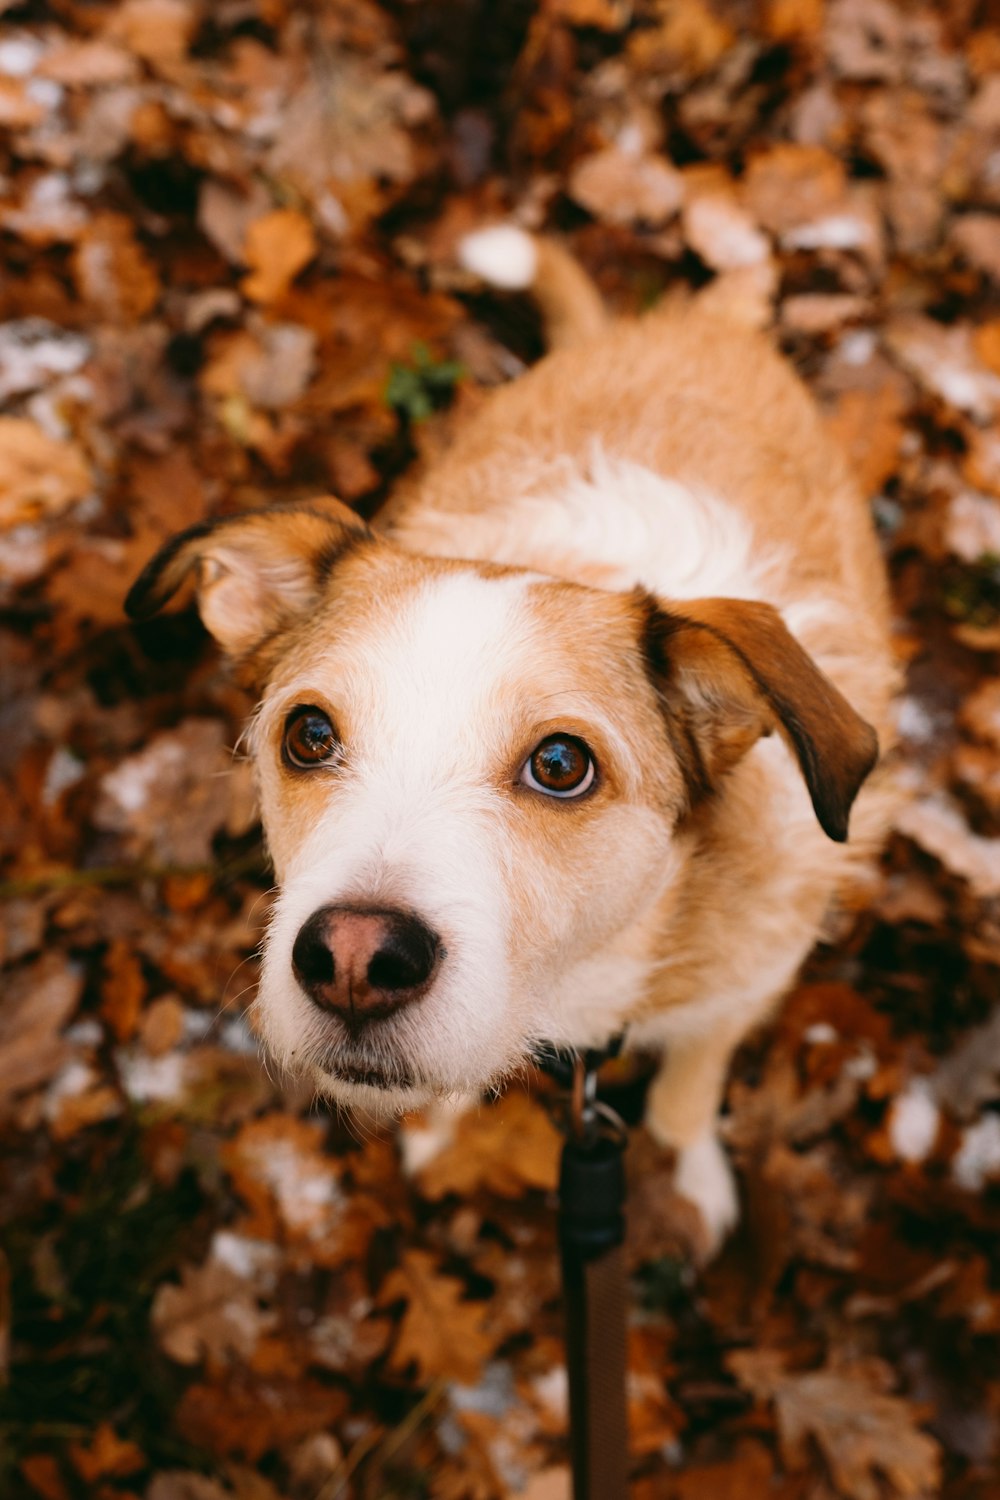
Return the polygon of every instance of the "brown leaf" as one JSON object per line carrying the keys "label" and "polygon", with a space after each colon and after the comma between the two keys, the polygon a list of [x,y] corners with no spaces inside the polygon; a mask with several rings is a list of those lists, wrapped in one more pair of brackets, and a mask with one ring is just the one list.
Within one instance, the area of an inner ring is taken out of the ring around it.
{"label": "brown leaf", "polygon": [[413,1361],[422,1379],[441,1377],[471,1384],[480,1377],[482,1367],[492,1350],[492,1341],[484,1331],[485,1311],[482,1304],[466,1300],[460,1283],[440,1273],[434,1256],[423,1250],[410,1250],[405,1253],[399,1266],[383,1282],[379,1299],[382,1306],[403,1298],[407,1306],[400,1324],[390,1363],[392,1369],[403,1372]]}
{"label": "brown leaf", "polygon": [[73,1443],[69,1445],[70,1458],[84,1482],[92,1483],[98,1478],[108,1476],[124,1477],[145,1467],[147,1460],[141,1449],[132,1441],[120,1439],[109,1422],[101,1422],[88,1445]]}
{"label": "brown leaf", "polygon": [[57,514],[86,496],[92,488],[91,474],[82,450],[75,442],[50,436],[33,421],[25,418],[0,417],[0,531],[29,522],[40,516]]}
{"label": "brown leaf", "polygon": [[895,827],[942,863],[953,874],[967,880],[973,893],[982,897],[992,897],[1000,894],[1000,839],[985,838],[972,832],[958,805],[944,795],[936,793],[905,805],[896,814]]}
{"label": "brown leaf", "polygon": [[267,1451],[284,1447],[334,1424],[343,1416],[350,1402],[346,1393],[307,1378],[289,1381],[252,1379],[233,1370],[222,1385],[199,1383],[187,1388],[177,1410],[177,1428],[187,1440],[218,1455],[238,1455],[255,1464]]}
{"label": "brown leaf", "polygon": [[146,992],[146,985],[141,966],[136,955],[125,941],[119,939],[112,942],[105,957],[104,964],[105,977],[102,987],[101,1012],[119,1041],[127,1040],[135,1031]]}
{"label": "brown leaf", "polygon": [[317,240],[311,223],[302,213],[288,209],[277,209],[252,222],[247,231],[243,258],[251,271],[241,284],[244,294],[251,300],[265,304],[280,300],[297,275],[313,258],[317,251]]}
{"label": "brown leaf", "polygon": [[262,1311],[246,1280],[217,1260],[210,1259],[199,1267],[189,1265],[182,1268],[180,1285],[168,1283],[158,1288],[151,1310],[152,1325],[165,1352],[178,1363],[192,1365],[206,1358],[218,1367],[237,1361],[249,1363],[263,1334],[273,1328],[277,1320],[276,1313]]}
{"label": "brown leaf", "polygon": [[648,152],[634,151],[615,145],[577,161],[570,175],[569,182],[570,195],[603,222],[611,224],[640,224],[657,227],[665,223],[680,207],[683,197],[683,177],[665,158]]}
{"label": "brown leaf", "polygon": [[482,1107],[462,1118],[454,1141],[430,1161],[418,1175],[422,1196],[436,1200],[451,1192],[466,1196],[477,1190],[490,1191],[504,1197],[520,1197],[526,1189],[554,1190],[557,1184],[561,1138],[540,1104],[525,1093],[511,1091],[497,1104]]}
{"label": "brown leaf", "polygon": [[155,65],[176,64],[184,59],[198,23],[198,12],[192,0],[126,0],[115,11],[108,35],[121,40],[128,49],[144,60]]}
{"label": "brown leaf", "polygon": [[752,218],[732,196],[720,193],[707,193],[698,195],[684,206],[683,227],[686,240],[709,266],[720,271],[733,270],[766,262],[770,253],[769,242],[756,226]]}
{"label": "brown leaf", "polygon": [[234,1185],[251,1210],[241,1232],[267,1239],[275,1238],[300,1252],[309,1263],[334,1266],[364,1254],[375,1226],[386,1221],[387,1214],[374,1196],[360,1195],[349,1197],[341,1181],[341,1164],[324,1150],[324,1126],[318,1122],[294,1119],[276,1112],[249,1122],[223,1151],[223,1161],[233,1177]]}
{"label": "brown leaf", "polygon": [[918,1427],[916,1412],[905,1399],[885,1393],[892,1373],[880,1360],[871,1359],[810,1372],[787,1372],[780,1351],[768,1349],[737,1351],[728,1356],[728,1363],[741,1384],[759,1400],[773,1400],[776,1406],[783,1458],[790,1468],[804,1467],[808,1460],[807,1438],[814,1439],[824,1456],[837,1491],[848,1500],[881,1500],[886,1483],[892,1495],[914,1500],[939,1494],[941,1452],[937,1443]]}
{"label": "brown leaf", "polygon": [[81,296],[103,320],[121,325],[139,322],[155,306],[160,289],[156,268],[136,238],[132,222],[123,215],[107,213],[95,216],[78,242],[72,260],[73,275]]}
{"label": "brown leaf", "polygon": [[24,1477],[33,1490],[45,1500],[70,1500],[70,1492],[61,1474],[59,1465],[56,1459],[50,1455],[42,1454],[31,1454],[24,1458],[21,1464],[21,1470]]}
{"label": "brown leaf", "polygon": [[123,835],[135,852],[149,850],[160,864],[185,866],[207,864],[212,858],[211,840],[228,819],[230,790],[227,779],[232,757],[225,748],[226,731],[218,719],[191,719],[170,730],[152,737],[143,749],[123,760],[101,779],[99,795],[93,816],[96,827]]}
{"label": "brown leaf", "polygon": [[0,1011],[0,1113],[13,1097],[45,1082],[52,1077],[70,1054],[59,1033],[75,1011],[83,991],[84,976],[79,967],[70,964],[59,952],[52,952],[6,981],[3,1007]]}
{"label": "brown leaf", "polygon": [[966,413],[978,421],[988,421],[994,414],[1000,401],[1000,379],[980,361],[976,354],[970,329],[962,325],[946,327],[928,318],[912,315],[899,318],[888,325],[885,334],[886,343],[897,360],[923,387],[955,410]]}

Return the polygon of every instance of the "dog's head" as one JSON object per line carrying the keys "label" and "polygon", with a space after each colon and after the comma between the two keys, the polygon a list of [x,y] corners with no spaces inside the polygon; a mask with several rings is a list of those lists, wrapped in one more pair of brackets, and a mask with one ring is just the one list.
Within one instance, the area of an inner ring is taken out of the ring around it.
{"label": "dog's head", "polygon": [[874,736],[766,605],[714,599],[667,609],[642,592],[610,593],[493,565],[414,557],[375,535],[342,504],[325,500],[206,523],[173,540],[151,562],[128,595],[129,614],[153,615],[193,574],[202,618],[260,699],[249,737],[280,892],[265,949],[257,1016],[266,1044],[281,1063],[312,1074],[321,1090],[348,1103],[401,1110],[435,1093],[482,1088],[512,1069],[542,1039],[574,1046],[600,1042],[615,1025],[602,954],[623,951],[677,876],[681,829],[761,735],[777,729],[793,748],[822,827],[843,840],[851,802],[876,758]]}

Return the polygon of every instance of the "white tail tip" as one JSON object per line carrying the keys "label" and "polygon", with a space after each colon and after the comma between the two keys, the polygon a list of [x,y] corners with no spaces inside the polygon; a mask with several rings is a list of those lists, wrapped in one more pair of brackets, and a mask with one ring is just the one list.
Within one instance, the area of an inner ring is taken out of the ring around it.
{"label": "white tail tip", "polygon": [[527,232],[512,225],[501,225],[477,231],[463,238],[458,245],[458,259],[464,268],[496,287],[508,290],[526,290],[532,286],[537,272],[538,252],[535,242]]}

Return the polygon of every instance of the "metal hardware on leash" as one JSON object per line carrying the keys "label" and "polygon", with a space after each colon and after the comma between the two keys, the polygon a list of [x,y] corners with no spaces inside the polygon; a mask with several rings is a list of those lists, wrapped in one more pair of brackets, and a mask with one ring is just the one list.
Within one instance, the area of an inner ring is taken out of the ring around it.
{"label": "metal hardware on leash", "polygon": [[[597,1070],[604,1055],[590,1054],[573,1060],[560,1173],[558,1223],[565,1310],[573,1500],[627,1500],[626,1335],[626,1275],[623,1248],[625,1195],[624,1154],[628,1131],[617,1114],[597,1098]],[[548,1058],[549,1070],[560,1076]]]}

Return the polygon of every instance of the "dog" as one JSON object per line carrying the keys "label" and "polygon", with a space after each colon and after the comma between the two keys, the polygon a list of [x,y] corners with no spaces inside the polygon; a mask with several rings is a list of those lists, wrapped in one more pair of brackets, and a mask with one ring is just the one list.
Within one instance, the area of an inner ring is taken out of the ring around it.
{"label": "dog", "polygon": [[151,617],[192,577],[203,622],[260,700],[247,731],[279,893],[264,948],[255,1022],[272,1057],[342,1105],[385,1114],[497,1088],[541,1045],[599,1049],[615,1034],[663,1056],[648,1093],[646,1125],[677,1157],[677,1188],[699,1207],[713,1248],[737,1219],[737,1193],[716,1126],[730,1059],[739,1042],[775,1010],[822,931],[831,906],[872,859],[887,823],[888,795],[875,761],[890,733],[894,671],[885,575],[868,510],[802,382],[763,335],[726,321],[693,300],[633,319],[612,319],[580,265],[558,244],[502,225],[470,235],[460,247],[464,265],[492,285],[531,292],[540,307],[551,351],[527,373],[489,395],[446,452],[387,509],[376,530],[332,497],[208,521],[171,540],[147,566],[126,600],[130,616]]}

